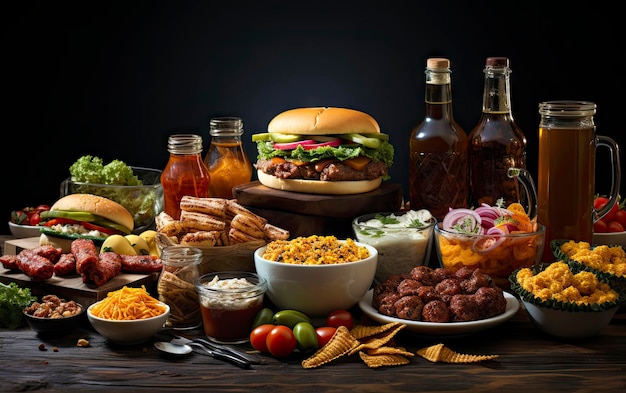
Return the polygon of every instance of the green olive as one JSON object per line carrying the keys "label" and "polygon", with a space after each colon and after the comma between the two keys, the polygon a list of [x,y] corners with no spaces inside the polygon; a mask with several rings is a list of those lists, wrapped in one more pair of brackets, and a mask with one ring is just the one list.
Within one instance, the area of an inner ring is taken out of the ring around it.
{"label": "green olive", "polygon": [[273,311],[269,308],[263,308],[256,315],[252,325],[252,330],[261,325],[266,324],[273,324],[273,315],[274,315]]}
{"label": "green olive", "polygon": [[318,341],[315,329],[311,323],[307,322],[299,322],[294,326],[293,331],[296,338],[297,344],[298,349],[302,352],[314,351],[318,349]]}

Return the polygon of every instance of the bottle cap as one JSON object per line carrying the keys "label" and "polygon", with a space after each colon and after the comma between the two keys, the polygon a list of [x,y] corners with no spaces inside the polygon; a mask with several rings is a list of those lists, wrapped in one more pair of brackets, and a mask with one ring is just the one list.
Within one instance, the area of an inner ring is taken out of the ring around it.
{"label": "bottle cap", "polygon": [[202,137],[198,135],[194,134],[178,134],[172,135],[168,138],[168,145],[167,147],[169,152],[175,154],[198,154],[202,152]]}
{"label": "bottle cap", "polygon": [[241,136],[243,133],[243,119],[236,117],[218,117],[210,119],[210,127],[209,132],[211,136]]}
{"label": "bottle cap", "polygon": [[510,65],[509,59],[506,57],[488,57],[486,60],[486,65],[487,67],[500,68],[509,67]]}
{"label": "bottle cap", "polygon": [[427,68],[440,69],[444,68],[448,68],[450,67],[450,63],[449,59],[445,58],[431,58],[427,59]]}

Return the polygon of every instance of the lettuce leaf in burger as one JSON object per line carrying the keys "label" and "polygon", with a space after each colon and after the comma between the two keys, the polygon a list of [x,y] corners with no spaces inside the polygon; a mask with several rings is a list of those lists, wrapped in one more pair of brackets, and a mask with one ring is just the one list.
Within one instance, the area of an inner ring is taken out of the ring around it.
{"label": "lettuce leaf in burger", "polygon": [[372,191],[379,187],[382,181],[389,179],[389,169],[393,163],[394,151],[387,134],[381,133],[377,121],[366,113],[351,109],[331,107],[311,107],[292,109],[281,113],[272,119],[268,126],[268,133],[252,134],[252,140],[257,143],[258,156],[255,165],[259,181],[267,187],[283,190],[319,194],[352,194]]}

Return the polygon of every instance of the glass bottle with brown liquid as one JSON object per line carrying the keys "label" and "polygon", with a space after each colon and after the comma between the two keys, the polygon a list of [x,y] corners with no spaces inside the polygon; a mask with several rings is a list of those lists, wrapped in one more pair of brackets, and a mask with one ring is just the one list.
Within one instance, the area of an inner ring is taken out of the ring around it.
{"label": "glass bottle with brown liquid", "polygon": [[168,137],[168,150],[170,154],[169,160],[161,175],[161,181],[164,192],[164,212],[176,220],[180,219],[180,202],[183,196],[208,197],[209,184],[211,180],[209,172],[201,157],[202,149],[202,137],[194,134],[179,134]]}
{"label": "glass bottle with brown liquid", "polygon": [[469,206],[478,208],[483,202],[492,206],[501,198],[505,201],[505,206],[515,202],[521,202],[518,185],[518,180],[507,176],[508,169],[512,167],[526,169],[526,151],[527,143],[526,138],[513,117],[511,107],[509,58],[503,57],[490,57],[486,59],[482,115],[477,124],[469,134],[469,171],[470,177],[469,190]]}
{"label": "glass bottle with brown liquid", "polygon": [[242,119],[237,117],[219,117],[210,119],[210,127],[209,131],[211,138],[211,142],[204,161],[209,170],[211,177],[211,181],[209,187],[209,196],[230,199],[234,197],[232,191],[233,187],[242,184],[250,182],[252,175],[252,165],[244,149],[241,137],[244,132]]}
{"label": "glass bottle with brown liquid", "polygon": [[413,129],[410,138],[409,177],[410,209],[427,209],[441,222],[450,208],[467,207],[468,177],[467,134],[453,117],[452,102],[450,60],[443,58],[429,58],[427,61],[425,95],[425,116],[422,122]]}

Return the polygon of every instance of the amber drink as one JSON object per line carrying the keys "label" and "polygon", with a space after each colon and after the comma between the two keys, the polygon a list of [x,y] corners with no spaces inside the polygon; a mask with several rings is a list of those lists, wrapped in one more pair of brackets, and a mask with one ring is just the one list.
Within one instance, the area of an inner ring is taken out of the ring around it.
{"label": "amber drink", "polygon": [[613,181],[610,196],[612,201],[606,205],[613,205],[618,199],[620,176],[618,149],[617,144],[610,138],[596,135],[596,129],[593,121],[596,105],[590,102],[553,101],[541,103],[539,112],[542,116],[539,128],[538,185],[538,221],[546,226],[546,239],[542,262],[553,263],[554,257],[550,248],[550,241],[557,239],[592,242],[593,234],[593,223],[604,215],[611,207],[594,210],[596,147],[601,146],[608,147],[612,154],[613,169]]}

